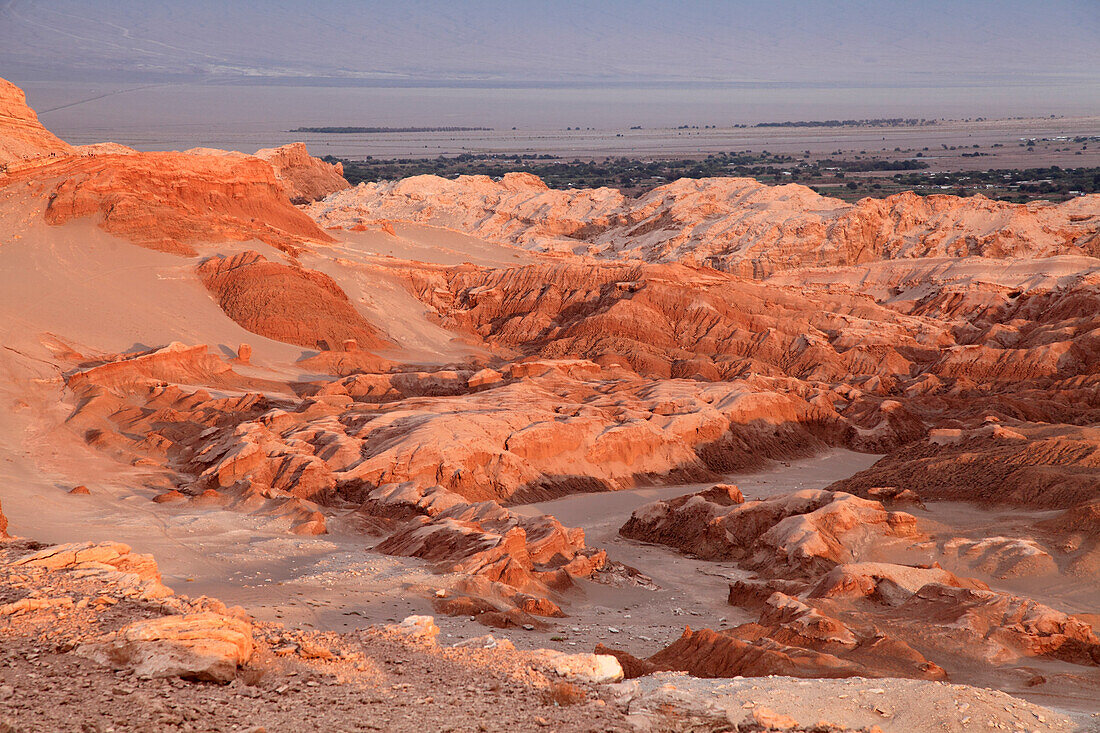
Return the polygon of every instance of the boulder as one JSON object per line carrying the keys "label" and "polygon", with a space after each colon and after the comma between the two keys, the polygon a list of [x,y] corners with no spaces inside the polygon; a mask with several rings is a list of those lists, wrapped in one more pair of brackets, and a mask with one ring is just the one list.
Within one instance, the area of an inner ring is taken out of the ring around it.
{"label": "boulder", "polygon": [[237,669],[249,661],[253,648],[251,625],[243,620],[214,613],[194,613],[139,621],[128,625],[101,642],[78,647],[77,653],[117,669],[131,669],[140,677],[153,678],[174,677],[224,683],[232,681],[236,677]]}
{"label": "boulder", "polygon": [[561,677],[573,681],[596,683],[621,682],[624,678],[623,668],[615,656],[604,654],[568,654],[553,650],[541,649],[532,653],[535,659]]}
{"label": "boulder", "polygon": [[400,624],[390,624],[385,626],[386,630],[414,639],[434,642],[440,631],[432,616],[420,615],[413,615],[406,617]]}

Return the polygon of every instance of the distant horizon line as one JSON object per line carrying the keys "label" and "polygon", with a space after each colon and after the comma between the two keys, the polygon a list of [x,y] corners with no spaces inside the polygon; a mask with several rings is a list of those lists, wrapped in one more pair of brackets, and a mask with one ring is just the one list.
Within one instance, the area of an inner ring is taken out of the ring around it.
{"label": "distant horizon line", "polygon": [[8,73],[4,77],[18,85],[29,83],[145,84],[167,85],[254,86],[378,88],[518,89],[730,89],[953,89],[992,86],[1003,88],[1058,84],[1100,88],[1100,78],[1085,78],[1063,74],[1035,74],[1024,77],[1007,73],[966,75],[954,76],[949,79],[916,78],[866,81],[852,79],[824,81],[742,80],[719,80],[675,78],[629,79],[616,78],[596,79],[502,79],[437,77],[429,78],[395,78],[318,75],[254,75],[162,74],[153,72],[104,74],[75,73],[64,77],[51,73]]}

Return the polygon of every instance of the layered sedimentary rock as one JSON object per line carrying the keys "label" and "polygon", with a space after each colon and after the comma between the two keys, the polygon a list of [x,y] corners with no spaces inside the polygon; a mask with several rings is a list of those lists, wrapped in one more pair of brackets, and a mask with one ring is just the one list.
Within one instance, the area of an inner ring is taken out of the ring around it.
{"label": "layered sedimentary rock", "polygon": [[886,456],[870,468],[835,484],[833,488],[862,494],[877,486],[890,486],[916,491],[925,500],[959,500],[1033,508],[1066,510],[1096,499],[1100,480],[1100,430],[1092,426],[1037,425],[1015,422],[1008,424],[992,421],[980,427],[961,429],[945,438],[933,438],[911,446],[903,453]]}
{"label": "layered sedimentary rock", "polygon": [[[1060,550],[1067,561],[1065,570],[1081,577],[1095,577],[1100,568],[1100,433],[1092,426],[1033,424],[1015,421],[1006,425],[995,421],[909,446],[905,451],[888,455],[871,467],[830,487],[866,496],[878,486],[916,493],[926,500],[974,502],[987,507],[999,505],[1058,511],[1056,515],[1037,524],[1034,534]],[[997,537],[979,541],[956,540],[945,548],[953,559],[968,567],[999,577],[1048,575],[1057,572],[1057,563],[1047,550],[1030,538]],[[1088,409],[1100,396],[1095,387],[1084,390],[1085,398],[1076,406]]]}
{"label": "layered sedimentary rock", "polygon": [[[398,269],[411,288],[448,325],[497,350],[502,356],[585,357],[607,366],[626,366],[644,376],[715,380],[758,375],[799,379],[788,390],[833,383],[832,393],[817,393],[861,427],[862,448],[879,451],[923,437],[928,422],[949,409],[960,417],[982,418],[988,411],[1029,420],[1090,421],[1097,412],[1096,334],[1100,300],[1094,274],[1067,278],[1063,286],[1022,292],[997,287],[987,308],[924,313],[921,304],[904,304],[907,314],[891,302],[879,302],[853,290],[764,285],[724,274],[676,265],[577,264],[486,269],[474,268]],[[927,302],[947,295],[933,289]]]}
{"label": "layered sedimentary rock", "polygon": [[27,105],[23,90],[4,79],[0,78],[0,173],[7,165],[27,159],[58,156],[68,154],[72,150],[71,146],[58,138],[43,127],[34,111]]}
{"label": "layered sedimentary rock", "polygon": [[248,662],[252,653],[252,634],[250,624],[240,619],[213,613],[194,613],[139,621],[129,624],[102,641],[80,647],[77,653],[118,669],[131,669],[141,678],[178,677],[203,681],[227,683],[237,676],[237,669]]}
{"label": "layered sedimentary rock", "polygon": [[[842,441],[847,431],[843,419],[794,395],[763,391],[747,382],[710,383],[684,380],[658,384],[622,373],[606,372],[592,362],[525,362],[482,387],[472,371],[362,375],[293,388],[307,397],[277,396],[278,384],[246,379],[204,348],[177,345],[160,351],[117,356],[100,365],[75,371],[67,381],[82,403],[68,419],[103,444],[131,442],[134,435],[144,436],[134,449],[172,456],[200,477],[195,488],[225,488],[245,479],[307,497],[329,493],[339,484],[341,493],[362,501],[377,487],[407,483],[420,494],[437,485],[468,501],[525,499],[559,495],[577,489],[620,488],[643,478],[664,476],[707,477],[738,462],[737,441],[755,441],[760,449],[746,464],[803,453],[807,446]],[[215,398],[202,391],[164,385],[164,381],[267,389],[227,398]],[[601,376],[619,379],[620,387],[610,396],[598,388]],[[135,399],[145,406],[142,412],[121,409]]]}
{"label": "layered sedimentary rock", "polygon": [[295,204],[305,204],[325,197],[350,185],[343,177],[343,168],[341,163],[330,164],[309,155],[304,143],[292,143],[276,148],[266,148],[257,151],[254,155],[270,164],[288,197]]}
{"label": "layered sedimentary rock", "polygon": [[1063,254],[1100,255],[1100,222],[1098,196],[1085,197],[1060,205],[1003,203],[977,196],[962,198],[945,195],[922,197],[908,192],[881,199],[863,199],[854,205],[820,195],[799,184],[768,186],[747,178],[682,179],[656,188],[637,199],[627,199],[614,189],[553,190],[530,174],[512,173],[495,182],[487,176],[461,176],[454,181],[431,176],[361,185],[314,204],[309,212],[324,225],[352,227],[359,221],[381,219],[420,222],[457,229],[479,237],[539,249],[580,253],[609,258],[634,258],[652,262],[683,261],[758,277],[797,267],[862,263],[879,259],[939,256],[1030,257]]}
{"label": "layered sedimentary rock", "polygon": [[269,165],[255,158],[159,152],[124,155],[101,155],[63,159],[33,173],[46,184],[49,202],[45,214],[46,221],[57,226],[75,218],[96,217],[100,226],[112,234],[153,249],[187,255],[196,254],[193,245],[203,242],[259,240],[290,253],[310,242],[328,242],[332,239],[307,217],[291,205]]}
{"label": "layered sedimentary rock", "polygon": [[938,323],[898,315],[863,296],[816,294],[815,309],[806,308],[808,293],[801,289],[767,287],[743,279],[691,267],[578,263],[557,265],[538,265],[492,270],[456,268],[439,273],[409,272],[410,286],[453,327],[467,330],[493,344],[551,359],[583,355],[600,363],[627,365],[642,374],[663,377],[727,378],[755,373],[826,381],[854,375],[892,376],[910,371],[912,361],[932,360],[938,348],[952,341]]}

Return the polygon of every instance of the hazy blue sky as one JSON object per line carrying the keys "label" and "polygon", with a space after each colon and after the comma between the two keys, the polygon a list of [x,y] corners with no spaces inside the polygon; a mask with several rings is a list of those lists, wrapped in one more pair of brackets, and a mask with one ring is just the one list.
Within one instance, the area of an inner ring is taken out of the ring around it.
{"label": "hazy blue sky", "polygon": [[229,0],[175,0],[167,4],[143,0],[0,0],[0,74],[16,80],[162,81],[177,78],[218,80],[236,77],[330,77],[407,84],[431,81],[491,83],[723,82],[907,86],[1052,82],[1096,87],[1100,80],[1100,0],[910,0],[666,2],[655,0],[488,0],[483,2],[307,0],[248,2]]}
{"label": "hazy blue sky", "polygon": [[727,2],[671,2],[656,0],[390,0],[386,2],[339,0],[173,0],[0,0],[0,75],[22,85],[45,123],[63,136],[81,141],[113,139],[145,149],[197,145],[255,148],[271,143],[287,130],[304,125],[486,125],[500,128],[755,123],[763,120],[898,117],[1100,116],[1100,0],[731,0]]}

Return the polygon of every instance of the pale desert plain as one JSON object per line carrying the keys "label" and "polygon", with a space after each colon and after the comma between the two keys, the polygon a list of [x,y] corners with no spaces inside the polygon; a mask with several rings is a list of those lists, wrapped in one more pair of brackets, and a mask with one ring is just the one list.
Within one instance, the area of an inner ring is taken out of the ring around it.
{"label": "pale desert plain", "polygon": [[341,169],[299,143],[258,150],[139,151],[109,142],[73,146],[44,128],[16,85],[0,82],[0,731],[259,730],[864,731],[1084,731],[1100,729],[1100,384],[1100,194],[1025,203],[911,192],[847,203],[796,184],[769,186],[747,177],[679,179],[632,197],[612,188],[551,189],[534,175],[418,177],[349,186]]}

